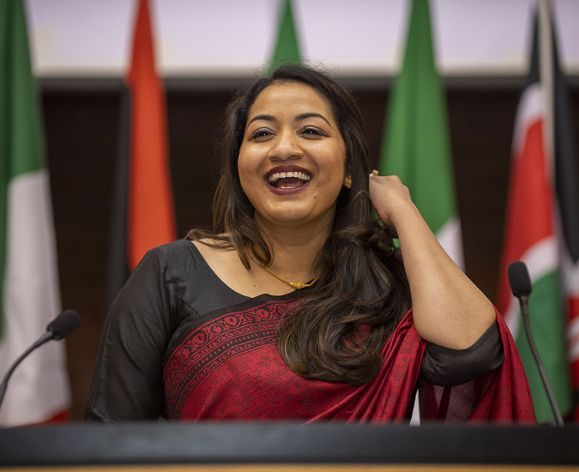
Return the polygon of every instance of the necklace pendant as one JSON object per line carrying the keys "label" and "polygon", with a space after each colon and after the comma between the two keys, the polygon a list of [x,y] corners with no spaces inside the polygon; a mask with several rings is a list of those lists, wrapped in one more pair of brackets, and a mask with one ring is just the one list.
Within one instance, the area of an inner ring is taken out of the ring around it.
{"label": "necklace pendant", "polygon": [[274,272],[267,266],[262,266],[267,272],[280,281],[288,285],[297,290],[299,290],[310,287],[319,279],[318,275],[308,282],[299,282],[301,281],[295,282],[289,281],[281,277]]}

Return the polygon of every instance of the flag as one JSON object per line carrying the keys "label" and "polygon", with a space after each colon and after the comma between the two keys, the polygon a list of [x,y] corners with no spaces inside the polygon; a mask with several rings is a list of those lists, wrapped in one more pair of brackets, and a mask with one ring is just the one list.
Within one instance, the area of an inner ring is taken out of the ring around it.
{"label": "flag", "polygon": [[150,248],[176,239],[176,229],[168,157],[166,110],[163,86],[156,73],[154,51],[154,44],[149,11],[148,0],[139,0],[133,39],[132,57],[121,106],[121,124],[119,157],[116,173],[116,187],[114,192],[113,219],[111,228],[106,298],[109,305],[131,271]]}
{"label": "flag", "polygon": [[[49,321],[60,312],[60,300],[55,241],[48,174],[45,167],[43,135],[38,90],[31,68],[25,11],[22,0],[0,0],[0,276],[2,289],[0,293],[0,375],[4,375],[15,359],[21,354],[44,332]],[[70,402],[63,343],[51,342],[29,356],[16,370],[8,387],[0,415],[0,424],[6,426],[50,421],[65,418]]]}
{"label": "flag", "polygon": [[456,207],[453,172],[444,94],[442,84],[435,65],[431,32],[428,0],[413,0],[411,7],[403,65],[391,92],[388,117],[385,126],[379,169],[383,175],[397,175],[408,188],[415,204],[443,247],[459,267],[463,266],[461,229]]}
{"label": "flag", "polygon": [[[569,123],[563,89],[563,78],[559,69],[556,46],[548,4],[540,0],[535,17],[529,74],[519,104],[515,125],[505,233],[499,285],[499,308],[504,314],[520,350],[532,391],[538,422],[553,422],[553,417],[550,406],[522,328],[518,303],[510,293],[507,277],[507,265],[514,260],[523,260],[527,265],[534,285],[529,301],[531,327],[557,402],[564,416],[571,412],[572,396],[566,338],[566,307],[561,256],[567,257],[568,268],[576,267],[579,249],[577,181],[573,161]],[[579,292],[575,283],[575,295]]]}
{"label": "flag", "polygon": [[270,60],[269,69],[270,74],[279,66],[286,63],[301,63],[301,56],[299,44],[298,35],[295,24],[292,6],[292,0],[283,0],[281,7],[281,13],[279,21],[276,41],[274,50]]}

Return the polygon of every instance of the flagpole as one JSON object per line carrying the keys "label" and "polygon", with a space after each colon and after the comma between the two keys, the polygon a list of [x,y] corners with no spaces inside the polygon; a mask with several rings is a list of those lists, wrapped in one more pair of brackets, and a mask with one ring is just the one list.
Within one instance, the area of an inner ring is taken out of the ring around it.
{"label": "flagpole", "polygon": [[554,186],[554,177],[555,173],[554,162],[554,131],[553,127],[554,123],[554,76],[552,32],[551,14],[552,10],[551,5],[551,0],[538,0],[539,20],[539,73],[542,86],[545,115],[545,120],[544,133],[547,156],[548,173]]}

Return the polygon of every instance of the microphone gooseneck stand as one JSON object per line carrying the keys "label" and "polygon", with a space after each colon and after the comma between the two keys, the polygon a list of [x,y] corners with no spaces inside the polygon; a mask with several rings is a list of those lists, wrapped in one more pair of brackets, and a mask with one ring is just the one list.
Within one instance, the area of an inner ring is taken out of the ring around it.
{"label": "microphone gooseneck stand", "polygon": [[26,357],[33,351],[47,342],[53,340],[61,340],[73,332],[80,325],[80,317],[74,310],[65,310],[47,325],[46,332],[37,340],[22,354],[14,362],[4,376],[0,385],[0,410],[5,395],[8,383],[15,370]]}
{"label": "microphone gooseneck stand", "polygon": [[522,261],[517,261],[510,264],[508,268],[508,277],[512,292],[519,302],[525,333],[536,365],[543,385],[554,417],[556,427],[562,427],[564,423],[562,416],[555,399],[554,394],[538,351],[536,347],[530,325],[528,302],[529,296],[532,290],[532,286],[526,265]]}

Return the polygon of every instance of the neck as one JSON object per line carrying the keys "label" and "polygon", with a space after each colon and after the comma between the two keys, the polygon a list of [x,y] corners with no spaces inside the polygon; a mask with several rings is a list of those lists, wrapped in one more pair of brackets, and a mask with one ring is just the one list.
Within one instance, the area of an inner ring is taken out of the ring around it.
{"label": "neck", "polygon": [[256,216],[256,223],[261,233],[273,251],[273,258],[270,268],[279,275],[290,280],[306,282],[319,275],[318,257],[325,243],[331,232],[331,226],[332,220],[293,227],[275,225]]}

